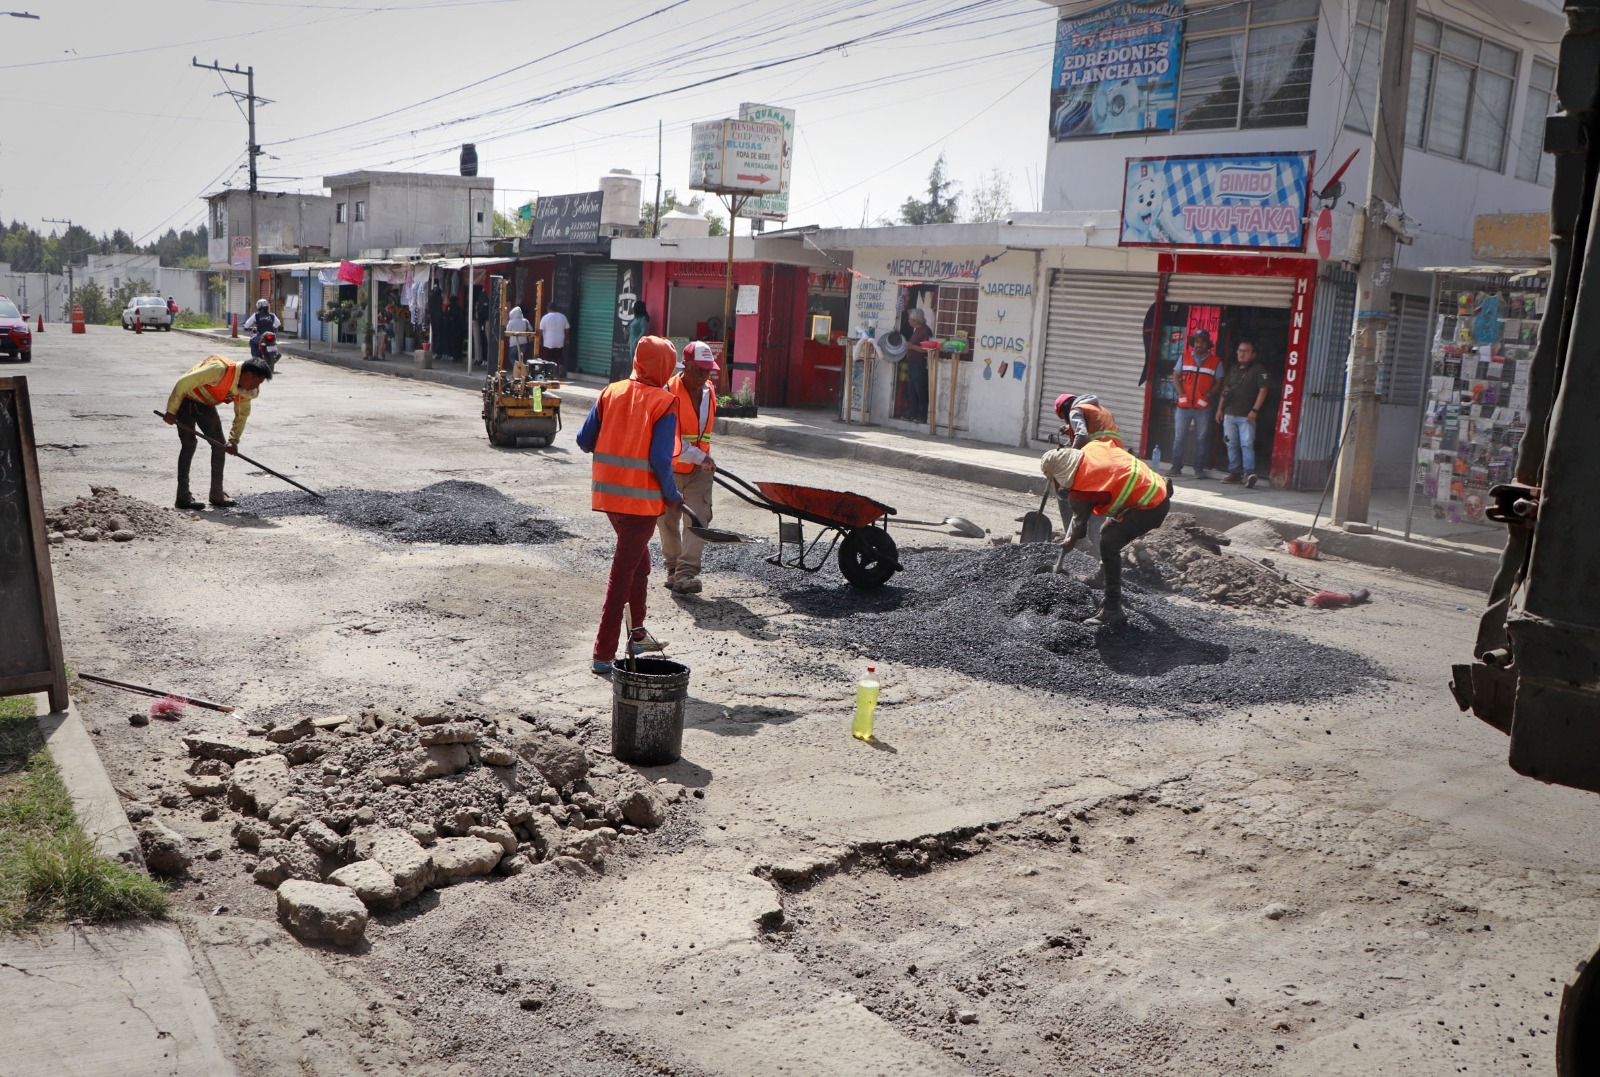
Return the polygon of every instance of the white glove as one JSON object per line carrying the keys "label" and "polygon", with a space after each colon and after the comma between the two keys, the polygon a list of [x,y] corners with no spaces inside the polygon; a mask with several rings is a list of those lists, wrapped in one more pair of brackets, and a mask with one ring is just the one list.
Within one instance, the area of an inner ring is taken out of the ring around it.
{"label": "white glove", "polygon": [[697,464],[707,459],[706,455],[700,448],[693,446],[684,446],[680,453],[679,462],[689,464]]}

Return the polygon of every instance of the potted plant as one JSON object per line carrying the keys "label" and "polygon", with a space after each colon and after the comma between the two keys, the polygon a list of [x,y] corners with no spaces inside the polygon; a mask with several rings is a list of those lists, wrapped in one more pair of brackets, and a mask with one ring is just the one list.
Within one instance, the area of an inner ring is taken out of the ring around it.
{"label": "potted plant", "polygon": [[747,386],[731,395],[723,395],[718,398],[718,415],[729,418],[756,418],[758,413],[753,390]]}

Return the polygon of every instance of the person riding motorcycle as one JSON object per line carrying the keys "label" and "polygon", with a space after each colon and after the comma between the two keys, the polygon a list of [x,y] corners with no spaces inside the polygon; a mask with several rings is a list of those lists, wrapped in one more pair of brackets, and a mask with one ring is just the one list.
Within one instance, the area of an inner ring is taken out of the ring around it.
{"label": "person riding motorcycle", "polygon": [[270,309],[270,305],[267,299],[263,298],[258,300],[255,311],[244,321],[241,327],[250,331],[252,335],[249,343],[250,353],[253,358],[264,358],[261,343],[263,336],[267,333],[276,331],[282,328],[282,322]]}

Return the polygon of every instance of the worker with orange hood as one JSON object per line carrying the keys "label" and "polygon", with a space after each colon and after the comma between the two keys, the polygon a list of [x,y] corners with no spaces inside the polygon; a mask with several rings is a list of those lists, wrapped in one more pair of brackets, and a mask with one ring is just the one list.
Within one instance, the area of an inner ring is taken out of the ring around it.
{"label": "worker with orange hood", "polygon": [[664,387],[678,359],[674,344],[658,336],[644,336],[635,348],[631,378],[606,386],[575,438],[580,450],[592,454],[592,509],[605,512],[617,536],[599,628],[592,653],[593,672],[609,676],[612,658],[616,655],[624,604],[629,608],[631,629],[626,652],[629,657],[663,648],[644,626],[651,559],[648,542],[664,509],[683,502],[674,480],[673,462],[678,443],[674,399]]}

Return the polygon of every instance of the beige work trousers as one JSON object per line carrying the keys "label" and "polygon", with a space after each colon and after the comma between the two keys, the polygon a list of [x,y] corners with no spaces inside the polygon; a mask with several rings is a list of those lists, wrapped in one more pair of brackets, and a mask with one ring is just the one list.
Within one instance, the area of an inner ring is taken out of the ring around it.
{"label": "beige work trousers", "polygon": [[[669,575],[678,574],[698,575],[701,570],[704,541],[690,530],[691,525],[688,516],[675,507],[665,509],[658,519],[657,527],[660,536],[664,564]],[[699,519],[704,526],[710,526],[712,518],[713,471],[697,468],[689,474],[675,474],[674,479],[685,504]]]}

